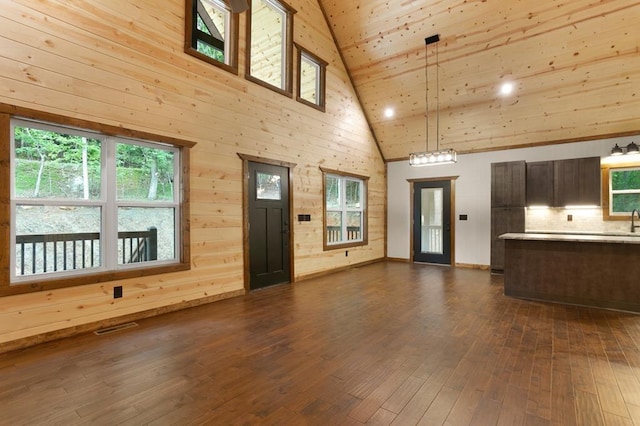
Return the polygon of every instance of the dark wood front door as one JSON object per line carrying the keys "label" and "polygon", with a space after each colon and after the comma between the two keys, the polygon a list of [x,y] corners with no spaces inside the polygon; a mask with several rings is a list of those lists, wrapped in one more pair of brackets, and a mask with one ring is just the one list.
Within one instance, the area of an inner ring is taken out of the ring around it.
{"label": "dark wood front door", "polygon": [[249,161],[249,246],[250,290],[290,281],[290,263],[289,226],[289,169],[285,167]]}
{"label": "dark wood front door", "polygon": [[451,180],[436,181],[414,182],[413,204],[414,206],[413,219],[413,261],[418,262],[444,264],[451,265]]}

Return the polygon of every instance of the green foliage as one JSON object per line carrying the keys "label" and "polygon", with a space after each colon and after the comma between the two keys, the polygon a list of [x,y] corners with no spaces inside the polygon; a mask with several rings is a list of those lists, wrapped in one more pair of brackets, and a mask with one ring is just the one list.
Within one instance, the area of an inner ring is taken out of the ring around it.
{"label": "green foliage", "polygon": [[612,197],[612,212],[630,212],[634,209],[640,209],[640,169],[631,169],[627,170],[611,170],[611,187],[613,191],[624,191],[637,190],[639,193],[614,193]]}
{"label": "green foliage", "polygon": [[197,51],[217,61],[225,63],[224,52],[202,41],[198,40],[197,45]]}
{"label": "green foliage", "polygon": [[[14,135],[15,147],[15,192],[17,197],[62,198],[84,199],[84,187],[88,185],[89,199],[100,198],[101,182],[101,141],[76,135],[16,126]],[[151,148],[137,145],[120,143],[116,148],[117,179],[119,199],[138,200],[156,199],[165,200],[173,200],[174,153],[168,150]],[[87,177],[86,184],[83,171],[86,164]],[[82,160],[86,151],[86,163]]]}

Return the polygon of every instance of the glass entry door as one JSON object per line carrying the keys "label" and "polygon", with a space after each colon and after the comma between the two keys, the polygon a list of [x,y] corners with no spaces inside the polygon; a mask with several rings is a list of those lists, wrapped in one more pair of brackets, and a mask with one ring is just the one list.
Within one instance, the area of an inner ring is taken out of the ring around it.
{"label": "glass entry door", "polygon": [[429,181],[427,182],[418,182],[414,184],[413,240],[414,250],[413,260],[417,262],[423,262],[445,264],[451,264],[451,181]]}

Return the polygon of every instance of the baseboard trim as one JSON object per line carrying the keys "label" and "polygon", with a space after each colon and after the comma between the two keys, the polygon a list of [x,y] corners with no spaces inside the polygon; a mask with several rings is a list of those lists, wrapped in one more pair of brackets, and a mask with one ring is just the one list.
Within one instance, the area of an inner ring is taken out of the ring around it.
{"label": "baseboard trim", "polygon": [[471,269],[481,270],[488,271],[490,267],[489,266],[489,265],[476,264],[456,263],[455,266],[457,267]]}
{"label": "baseboard trim", "polygon": [[410,263],[411,263],[410,259],[403,258],[387,257],[385,260],[392,262]]}
{"label": "baseboard trim", "polygon": [[0,354],[33,346],[39,344],[94,331],[97,330],[164,314],[235,297],[244,295],[247,292],[243,289],[206,297],[189,301],[183,301],[179,303],[130,314],[57,330],[6,342],[0,343]]}
{"label": "baseboard trim", "polygon": [[385,258],[379,258],[377,259],[371,260],[363,262],[329,270],[310,274],[301,276],[299,276],[295,279],[295,283],[315,278],[321,277],[335,273],[352,269],[384,261],[387,259]]}

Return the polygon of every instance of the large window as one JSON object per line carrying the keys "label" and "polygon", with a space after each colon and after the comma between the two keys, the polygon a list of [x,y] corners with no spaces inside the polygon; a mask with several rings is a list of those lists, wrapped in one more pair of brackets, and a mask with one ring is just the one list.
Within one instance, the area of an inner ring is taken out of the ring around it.
{"label": "large window", "polygon": [[116,279],[118,271],[138,270],[182,263],[181,148],[171,145],[104,135],[96,132],[58,126],[32,121],[12,119],[10,128],[11,138],[11,171],[10,200],[11,238],[10,279],[12,286],[36,281],[76,279],[85,275],[110,273]]}
{"label": "large window", "polygon": [[351,246],[363,245],[367,244],[367,211],[366,206],[367,178],[330,171],[324,171],[324,194],[325,204],[324,225],[325,229],[324,236],[324,249],[341,248]]}
{"label": "large window", "polygon": [[223,0],[186,0],[186,41],[185,51],[192,55],[233,72],[237,74],[238,13],[233,13]]}
{"label": "large window", "polygon": [[327,62],[321,59],[300,46],[296,44],[298,55],[298,63],[297,100],[303,103],[322,111],[325,111],[325,92],[326,70]]}
{"label": "large window", "polygon": [[248,42],[247,61],[248,67],[247,78],[286,95],[292,96],[292,82],[293,16],[296,11],[282,1],[274,0],[251,0],[250,22],[248,28]]}

